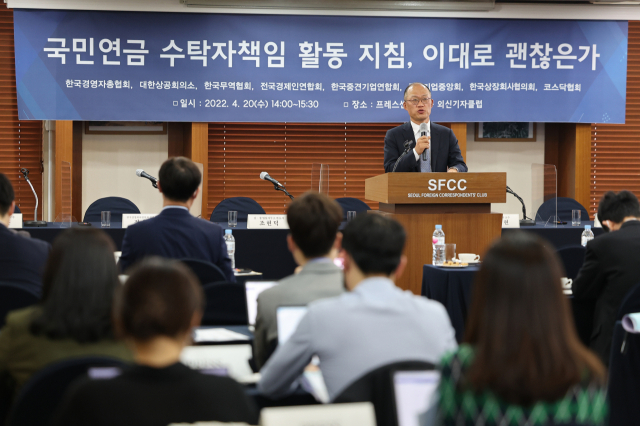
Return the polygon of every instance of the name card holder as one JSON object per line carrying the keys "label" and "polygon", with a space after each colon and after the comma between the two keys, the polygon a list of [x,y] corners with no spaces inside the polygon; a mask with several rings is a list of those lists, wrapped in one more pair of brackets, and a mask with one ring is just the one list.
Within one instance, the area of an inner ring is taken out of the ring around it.
{"label": "name card holder", "polygon": [[122,217],[122,228],[126,228],[132,225],[141,221],[155,217],[158,214],[123,214]]}
{"label": "name card holder", "polygon": [[14,213],[10,218],[9,226],[7,227],[17,229],[23,228],[23,214],[21,213]]}
{"label": "name card holder", "polygon": [[519,215],[520,214],[503,214],[502,224],[502,228],[520,228]]}
{"label": "name card holder", "polygon": [[253,214],[249,214],[247,221],[247,229],[289,229],[287,220],[285,215],[271,215]]}

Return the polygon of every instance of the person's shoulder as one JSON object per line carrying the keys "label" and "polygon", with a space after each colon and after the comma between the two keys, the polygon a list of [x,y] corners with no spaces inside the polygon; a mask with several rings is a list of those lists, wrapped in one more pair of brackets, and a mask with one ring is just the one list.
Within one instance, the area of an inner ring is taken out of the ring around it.
{"label": "person's shoulder", "polygon": [[431,123],[431,130],[432,134],[434,132],[453,133],[451,129],[445,126],[432,122]]}
{"label": "person's shoulder", "polygon": [[12,311],[7,314],[6,321],[6,326],[15,329],[27,328],[30,324],[32,319],[42,310],[38,305],[35,305],[24,308]]}
{"label": "person's shoulder", "polygon": [[452,351],[447,352],[440,361],[439,366],[439,370],[458,370],[469,367],[473,361],[475,354],[475,350],[471,345],[463,343],[459,347]]}
{"label": "person's shoulder", "polygon": [[406,122],[392,128],[387,131],[387,136],[392,136],[396,133],[401,132],[408,126],[410,126],[409,122]]}

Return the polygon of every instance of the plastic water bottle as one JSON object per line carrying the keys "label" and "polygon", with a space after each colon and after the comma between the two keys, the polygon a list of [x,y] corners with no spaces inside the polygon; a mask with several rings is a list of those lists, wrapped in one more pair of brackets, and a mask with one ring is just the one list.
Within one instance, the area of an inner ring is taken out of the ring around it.
{"label": "plastic water bottle", "polygon": [[435,230],[433,234],[432,243],[432,264],[436,266],[436,247],[435,249],[436,244],[445,244],[445,235],[443,231],[442,230],[442,225],[438,224],[435,225]]}
{"label": "plastic water bottle", "polygon": [[232,230],[230,229],[226,229],[225,232],[224,238],[227,248],[228,255],[231,260],[231,263],[232,269],[235,269],[235,239],[232,234]]}
{"label": "plastic water bottle", "polygon": [[585,248],[588,242],[589,241],[594,239],[594,235],[592,231],[591,230],[591,225],[585,225],[584,230],[581,236],[581,245]]}

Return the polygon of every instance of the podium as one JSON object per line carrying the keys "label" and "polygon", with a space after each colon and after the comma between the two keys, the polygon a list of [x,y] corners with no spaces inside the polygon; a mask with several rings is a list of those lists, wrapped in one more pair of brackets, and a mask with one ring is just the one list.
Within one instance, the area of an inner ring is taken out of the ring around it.
{"label": "podium", "polygon": [[432,236],[436,224],[441,224],[445,235],[445,243],[456,243],[456,253],[475,253],[483,256],[489,245],[501,235],[502,214],[491,212],[491,203],[506,203],[506,173],[386,173],[365,180],[365,199],[379,202],[380,213],[390,215],[404,226],[407,236],[405,251],[408,261],[405,271],[396,283],[400,288],[411,291],[417,295],[421,294],[423,264],[432,264]]}

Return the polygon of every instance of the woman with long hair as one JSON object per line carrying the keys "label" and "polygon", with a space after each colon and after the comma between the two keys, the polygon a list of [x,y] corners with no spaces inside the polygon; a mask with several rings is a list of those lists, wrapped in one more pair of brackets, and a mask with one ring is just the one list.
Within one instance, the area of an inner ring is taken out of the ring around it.
{"label": "woman with long hair", "polygon": [[114,291],[119,284],[117,269],[113,253],[115,249],[112,240],[102,231],[95,229],[70,229],[61,233],[55,240],[44,270],[42,300],[36,305],[8,313],[6,325],[0,332],[0,373],[7,375],[17,391],[36,371],[48,364],[72,357],[101,356],[132,360],[132,355],[125,345],[115,340],[111,323],[111,314]]}
{"label": "woman with long hair", "polygon": [[231,378],[206,374],[193,370],[179,362],[182,349],[191,342],[192,329],[200,324],[204,306],[204,298],[201,286],[194,274],[181,263],[158,258],[149,258],[134,268],[125,285],[117,291],[113,317],[118,333],[135,354],[135,365],[111,379],[90,380],[80,383],[69,392],[55,424],[67,426],[81,425],[104,426],[127,424],[142,426],[162,426],[174,423],[192,423],[203,421],[242,422],[257,424],[258,416],[255,407],[240,385]]}
{"label": "woman with long hair", "polygon": [[562,292],[561,279],[563,271],[556,255],[543,246],[539,238],[524,232],[517,232],[506,236],[493,245],[487,253],[474,283],[472,300],[463,342],[457,350],[443,359],[441,367],[440,399],[438,409],[440,423],[446,425],[595,425],[605,424],[607,411],[605,392],[605,368],[594,354],[581,344],[576,333],[567,298]]}

